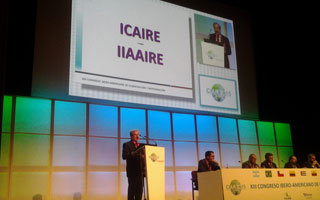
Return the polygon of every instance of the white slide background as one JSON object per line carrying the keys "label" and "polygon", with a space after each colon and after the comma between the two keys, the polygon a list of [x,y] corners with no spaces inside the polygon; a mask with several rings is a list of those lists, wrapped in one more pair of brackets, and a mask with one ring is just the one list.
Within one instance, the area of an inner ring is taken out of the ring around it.
{"label": "white slide background", "polygon": [[[226,19],[157,0],[87,0],[73,0],[72,15],[70,62],[69,95],[148,105],[214,112],[233,114],[241,114],[240,106],[234,109],[234,105],[212,106],[201,105],[200,98],[200,85],[199,75],[204,75],[226,79],[234,80],[236,94],[232,101],[240,105],[240,101],[237,70],[233,70],[196,63],[194,15],[195,13],[227,22],[233,24],[231,20]],[[163,54],[163,65],[150,64],[117,57],[117,45],[124,46],[128,48],[145,50]],[[120,22],[160,32],[160,43],[135,38],[120,34]],[[75,65],[77,25],[77,20],[79,16],[83,17],[82,60],[82,72],[93,73],[90,75],[77,73]],[[101,84],[102,81],[116,81],[111,77],[119,77],[125,79],[117,79],[124,85],[116,84],[111,85]],[[85,82],[89,79],[97,79],[100,83]],[[134,88],[125,87],[133,83]],[[96,76],[92,74],[98,74],[103,76]]]}

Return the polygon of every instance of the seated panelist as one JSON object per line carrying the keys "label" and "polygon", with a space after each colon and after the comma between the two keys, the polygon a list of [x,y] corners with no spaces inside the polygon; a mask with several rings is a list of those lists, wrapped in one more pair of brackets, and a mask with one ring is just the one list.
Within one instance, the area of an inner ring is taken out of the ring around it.
{"label": "seated panelist", "polygon": [[199,161],[198,168],[198,172],[204,172],[211,171],[215,171],[220,169],[219,163],[214,159],[215,157],[215,155],[213,151],[207,151],[205,154],[205,158]]}
{"label": "seated panelist", "polygon": [[242,168],[259,168],[259,165],[257,164],[256,163],[257,158],[255,154],[250,154],[248,160],[249,161],[247,161],[242,164]]}
{"label": "seated panelist", "polygon": [[306,161],[303,165],[303,167],[308,168],[320,168],[320,165],[316,159],[316,158],[315,154],[311,153],[308,155],[308,158],[307,163]]}
{"label": "seated panelist", "polygon": [[298,162],[297,161],[297,157],[293,155],[292,154],[289,158],[289,161],[285,164],[284,168],[300,168],[300,166]]}
{"label": "seated panelist", "polygon": [[266,153],[265,156],[266,161],[265,159],[265,161],[261,163],[261,168],[277,168],[276,164],[273,162],[273,154],[271,153]]}

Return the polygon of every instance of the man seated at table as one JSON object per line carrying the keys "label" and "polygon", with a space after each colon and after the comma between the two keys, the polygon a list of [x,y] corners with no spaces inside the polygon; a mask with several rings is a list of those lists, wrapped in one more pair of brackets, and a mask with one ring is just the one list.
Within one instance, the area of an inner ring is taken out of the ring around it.
{"label": "man seated at table", "polygon": [[315,154],[311,153],[308,155],[308,161],[304,163],[303,167],[308,168],[320,168],[320,164],[317,162]]}
{"label": "man seated at table", "polygon": [[289,161],[285,164],[284,168],[300,168],[300,166],[298,162],[297,161],[297,157],[293,155],[292,154],[289,158]]}
{"label": "man seated at table", "polygon": [[215,157],[215,155],[213,151],[207,151],[205,154],[205,158],[199,161],[198,168],[198,172],[215,171],[220,169],[218,162],[214,159]]}
{"label": "man seated at table", "polygon": [[247,161],[242,164],[242,168],[259,168],[259,165],[257,164],[256,163],[257,158],[255,154],[250,154],[249,157],[248,161]]}
{"label": "man seated at table", "polygon": [[261,168],[277,168],[276,164],[273,162],[273,154],[271,153],[266,153],[265,156],[266,161],[265,159],[265,161],[261,163]]}

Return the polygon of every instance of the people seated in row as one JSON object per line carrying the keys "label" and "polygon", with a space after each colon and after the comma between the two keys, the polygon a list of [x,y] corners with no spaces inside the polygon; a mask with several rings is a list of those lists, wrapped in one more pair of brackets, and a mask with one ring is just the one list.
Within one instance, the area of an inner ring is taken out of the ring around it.
{"label": "people seated in row", "polygon": [[[242,168],[273,168],[277,168],[277,166],[273,161],[273,154],[271,153],[266,153],[265,156],[265,161],[262,162],[260,167],[259,166],[256,162],[258,157],[254,154],[250,154],[248,159],[246,162],[242,163]],[[219,170],[220,168],[219,164],[215,159],[215,155],[213,151],[207,151],[205,154],[205,158],[199,161],[198,166],[198,172],[202,172]],[[303,167],[308,168],[320,168],[320,164],[317,162],[315,154],[309,154],[308,157],[308,161],[303,164]],[[293,155],[292,154],[289,158],[288,162],[285,164],[284,168],[300,168],[297,157]]]}
{"label": "people seated in row", "polygon": [[[271,153],[266,153],[265,156],[265,161],[261,163],[261,168],[277,168],[276,164],[273,161],[273,154]],[[309,154],[308,157],[308,161],[303,164],[303,167],[306,168],[320,168],[320,164],[317,162],[315,154]],[[256,158],[257,158],[255,154],[250,154],[248,161],[247,161],[242,164],[242,168],[259,168],[258,164],[256,164]],[[297,157],[293,155],[289,157],[289,161],[285,164],[284,168],[300,168]]]}
{"label": "people seated in row", "polygon": [[[276,164],[273,161],[273,154],[271,153],[266,153],[265,156],[265,162],[264,160],[261,164],[261,168],[277,168]],[[250,154],[248,160],[242,164],[242,168],[260,168],[258,164],[256,163],[257,157],[255,154]]]}

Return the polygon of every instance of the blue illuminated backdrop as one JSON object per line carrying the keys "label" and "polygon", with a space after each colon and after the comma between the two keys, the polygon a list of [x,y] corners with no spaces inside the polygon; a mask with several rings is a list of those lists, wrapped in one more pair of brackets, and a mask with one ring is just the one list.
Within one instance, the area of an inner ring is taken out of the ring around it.
{"label": "blue illuminated backdrop", "polygon": [[125,163],[121,158],[122,144],[129,140],[129,130],[138,129],[141,135],[149,137],[149,142],[165,147],[166,167],[166,199],[186,199],[191,198],[191,171],[197,169],[198,160],[204,158],[205,151],[214,150],[216,159],[222,167],[240,167],[242,162],[246,161],[251,152],[257,154],[258,162],[263,161],[265,152],[273,152],[276,164],[282,167],[293,151],[289,124],[258,121],[215,116],[168,112],[164,111],[93,104],[86,102],[76,102],[27,97],[4,96],[0,167],[0,199],[31,199],[36,194],[41,194],[46,200],[49,196],[53,198],[70,199],[75,195],[80,194],[87,199],[126,199],[127,189],[127,181],[125,173]]}

